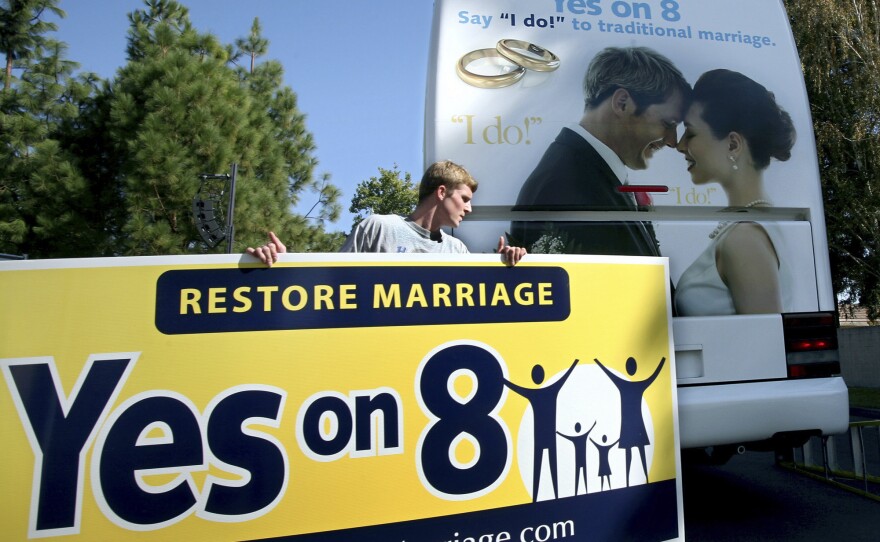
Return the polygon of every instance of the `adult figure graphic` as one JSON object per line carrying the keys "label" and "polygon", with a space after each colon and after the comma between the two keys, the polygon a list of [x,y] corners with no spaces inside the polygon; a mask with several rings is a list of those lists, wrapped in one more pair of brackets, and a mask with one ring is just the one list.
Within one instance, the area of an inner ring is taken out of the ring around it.
{"label": "adult figure graphic", "polygon": [[[471,202],[478,187],[477,181],[461,166],[450,161],[440,161],[429,166],[422,177],[419,188],[419,201],[414,211],[407,218],[396,215],[372,215],[357,225],[348,237],[340,252],[450,253],[469,253],[468,249],[462,241],[442,231],[446,227],[458,227],[462,220],[472,211]],[[286,246],[274,233],[270,232],[268,244],[255,248],[248,247],[246,252],[270,266],[277,261],[278,255],[287,251]],[[504,236],[500,236],[496,251],[508,266],[515,266],[527,252],[524,248],[506,245]]]}
{"label": "adult figure graphic", "polygon": [[[663,357],[652,375],[640,381],[630,380],[618,376],[605,367],[598,359],[594,360],[617,388],[620,394],[621,410],[621,423],[618,443],[620,448],[625,449],[626,459],[626,476],[627,488],[629,484],[632,448],[638,448],[646,481],[648,480],[648,471],[645,447],[651,444],[642,414],[641,405],[644,393],[658,376],[665,362],[665,357]],[[633,357],[629,357],[626,362],[626,372],[630,377],[634,376],[637,370],[637,362]]]}
{"label": "adult figure graphic", "polygon": [[579,482],[583,476],[585,488],[585,493],[588,492],[587,479],[588,475],[587,466],[587,442],[590,433],[595,427],[598,422],[594,422],[590,428],[582,434],[580,434],[581,428],[581,424],[577,421],[574,427],[575,435],[570,435],[557,431],[558,435],[570,441],[574,445],[575,461],[575,487],[574,496],[578,495]]}
{"label": "adult figure graphic", "polygon": [[[742,210],[773,205],[765,189],[763,174],[773,157],[781,161],[789,160],[796,135],[791,118],[776,102],[774,95],[758,83],[738,72],[720,69],[705,72],[695,84],[691,103],[685,118],[685,131],[676,148],[685,156],[692,181],[695,185],[718,182],[727,196],[730,208]],[[750,221],[721,222],[711,235],[708,247],[682,275],[676,288],[675,308],[680,315],[717,315],[783,312],[787,300],[788,264],[776,249],[782,246],[782,239],[775,227]]]}
{"label": "adult figure graphic", "polygon": [[[641,47],[609,47],[599,52],[590,63],[584,78],[585,112],[578,123],[562,129],[522,187],[513,210],[609,210],[636,211],[640,209],[634,196],[620,190],[627,182],[627,169],[645,170],[652,155],[665,147],[674,147],[677,140],[676,127],[682,118],[691,87],[670,60],[649,48]],[[511,238],[534,253],[549,245],[556,247],[555,251],[569,253],[659,256],[659,247],[650,222],[555,222],[551,223],[518,221],[511,225]]]}
{"label": "adult figure graphic", "polygon": [[[576,358],[563,376],[553,383],[544,387],[530,388],[517,385],[505,379],[504,382],[506,386],[529,401],[533,411],[533,432],[534,436],[533,471],[532,483],[533,487],[533,501],[537,502],[544,451],[547,451],[553,490],[554,498],[558,498],[556,439],[556,426],[557,400],[560,390],[578,363]],[[535,364],[531,372],[532,381],[539,386],[544,381],[545,372],[541,364]]]}

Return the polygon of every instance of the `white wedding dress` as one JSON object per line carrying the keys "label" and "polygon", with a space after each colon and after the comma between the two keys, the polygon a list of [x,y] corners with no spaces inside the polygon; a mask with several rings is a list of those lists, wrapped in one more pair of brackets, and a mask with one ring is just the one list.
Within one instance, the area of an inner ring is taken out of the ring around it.
{"label": "white wedding dress", "polygon": [[[732,315],[736,313],[731,293],[719,274],[716,264],[716,251],[719,244],[734,227],[743,222],[734,222],[721,226],[706,249],[682,274],[675,289],[675,304],[678,316],[695,316]],[[772,224],[759,224],[768,235],[775,249],[780,262],[779,279],[781,290],[783,312],[791,305],[791,276],[788,263],[784,257],[784,242],[778,227]],[[748,253],[742,256],[748,258]]]}

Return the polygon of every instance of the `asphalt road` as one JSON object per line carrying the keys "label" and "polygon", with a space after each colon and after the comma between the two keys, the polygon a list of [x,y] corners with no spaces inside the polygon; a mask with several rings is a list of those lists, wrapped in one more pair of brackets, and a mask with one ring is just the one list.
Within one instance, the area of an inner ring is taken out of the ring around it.
{"label": "asphalt road", "polygon": [[880,502],[858,495],[775,465],[773,452],[747,452],[732,458],[723,466],[683,465],[682,474],[686,540],[718,542],[729,541],[840,541],[855,542],[880,540]]}

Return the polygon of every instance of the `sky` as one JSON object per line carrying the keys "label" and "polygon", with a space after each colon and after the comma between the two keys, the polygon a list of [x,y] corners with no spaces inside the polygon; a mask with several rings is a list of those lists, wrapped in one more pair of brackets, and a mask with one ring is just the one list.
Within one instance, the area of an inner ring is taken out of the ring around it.
{"label": "sky", "polygon": [[[190,20],[199,32],[215,34],[224,44],[249,34],[255,16],[261,23],[263,37],[269,40],[268,59],[278,60],[284,67],[285,83],[297,94],[299,110],[306,115],[306,125],[315,140],[317,161],[316,177],[328,172],[332,183],[342,190],[342,217],[326,227],[329,231],[349,231],[354,216],[347,211],[358,183],[379,175],[378,167],[389,169],[395,165],[418,181],[423,169],[424,106],[433,2],[429,0],[177,0],[189,9]],[[126,35],[129,25],[127,14],[145,7],[144,0],[60,0],[59,5],[68,15],[59,21],[55,37],[68,45],[67,59],[80,63],[80,71],[89,71],[109,80],[125,62]],[[306,212],[316,199],[306,194],[298,210]]]}

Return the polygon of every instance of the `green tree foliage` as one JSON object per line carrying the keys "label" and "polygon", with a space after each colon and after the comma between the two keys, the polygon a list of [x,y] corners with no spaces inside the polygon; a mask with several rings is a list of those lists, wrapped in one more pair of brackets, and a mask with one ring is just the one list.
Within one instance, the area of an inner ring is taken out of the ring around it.
{"label": "green tree foliage", "polygon": [[58,29],[53,23],[46,22],[44,17],[48,11],[64,18],[65,14],[58,6],[59,0],[9,0],[0,4],[0,52],[5,54],[5,66],[4,89],[9,89],[12,84],[13,71],[16,67],[16,63],[32,58],[40,46],[46,44],[46,32]]}
{"label": "green tree foliage", "polygon": [[[281,65],[271,61],[255,66],[253,71],[236,70],[228,64],[229,52],[213,36],[198,33],[190,24],[186,8],[172,0],[148,0],[145,9],[132,13],[128,47],[129,63],[120,70],[114,82],[108,102],[107,128],[115,147],[111,154],[120,158],[109,162],[119,167],[116,176],[125,195],[126,213],[119,245],[123,254],[176,254],[209,249],[199,242],[191,214],[191,201],[199,186],[199,174],[227,172],[231,163],[238,163],[234,225],[237,252],[247,245],[261,242],[267,230],[272,229],[289,242],[292,251],[310,251],[323,244],[323,223],[293,214],[291,209],[304,189],[313,187],[314,147],[292,90],[283,86]],[[320,219],[334,220],[338,215],[337,192],[330,190],[322,201]],[[251,41],[263,44],[248,51],[256,57],[268,49],[255,21]]]}
{"label": "green tree foliage", "polygon": [[87,179],[81,174],[78,157],[69,150],[67,134],[75,126],[82,106],[95,89],[94,77],[88,74],[75,79],[72,75],[77,65],[64,59],[65,45],[45,36],[55,25],[40,21],[49,11],[63,17],[64,13],[55,7],[56,1],[20,1],[4,3],[0,10],[2,44],[7,60],[4,87],[0,93],[0,252],[27,255],[32,257],[80,255],[94,249],[100,238],[91,219],[96,195]]}
{"label": "green tree foliage", "polygon": [[[100,82],[88,74],[75,80],[70,75],[76,66],[63,60],[63,46],[41,36],[50,26],[38,23],[42,14],[58,0],[10,2],[9,6],[27,5],[30,25],[18,25],[33,35],[1,38],[8,58],[15,59],[13,75],[0,103],[0,142],[4,158],[0,172],[0,252],[28,253],[33,257],[176,254],[223,250],[225,242],[212,250],[200,240],[193,217],[192,202],[200,186],[200,174],[229,173],[232,163],[238,164],[235,213],[235,252],[264,241],[266,231],[272,229],[285,239],[292,251],[326,251],[341,244],[341,234],[325,232],[324,223],[339,218],[339,190],[329,182],[329,174],[315,178],[314,144],[292,90],[282,84],[282,66],[275,61],[257,62],[269,49],[255,19],[249,38],[236,41],[240,50],[222,44],[212,35],[199,33],[190,23],[186,7],[173,0],[145,0],[144,8],[131,13],[127,47],[128,61],[110,82]],[[306,197],[316,200],[309,217],[294,213],[293,207]],[[237,68],[232,61],[238,55],[248,55],[249,69]],[[8,9],[0,12],[4,21],[14,19]]]}
{"label": "green tree foliage", "polygon": [[[238,68],[236,72],[243,88],[247,89],[254,105],[249,117],[250,124],[257,127],[252,171],[255,180],[263,184],[269,179],[281,177],[286,183],[256,194],[251,200],[236,202],[240,209],[236,221],[250,220],[251,224],[245,224],[246,233],[242,240],[244,245],[256,246],[264,242],[265,232],[271,229],[284,239],[290,252],[320,252],[333,251],[341,245],[340,235],[326,232],[323,228],[324,222],[337,220],[342,209],[338,201],[342,192],[331,183],[328,173],[317,177],[313,173],[317,162],[313,155],[315,147],[312,137],[305,128],[305,116],[298,110],[296,94],[288,87],[282,86],[283,68],[279,62],[271,60],[256,64],[255,60],[266,53],[269,42],[261,36],[259,21],[254,19],[249,38],[237,40],[233,58],[247,56],[248,68]],[[286,207],[309,202],[312,197],[314,202],[306,216],[292,214]],[[309,201],[303,201],[303,194],[309,195]]]}
{"label": "green tree foliage", "polygon": [[138,10],[129,15],[131,23],[128,38],[128,63],[118,73],[107,94],[106,117],[99,122],[110,136],[106,153],[111,158],[107,165],[125,197],[118,251],[126,255],[186,253],[197,236],[192,218],[191,201],[199,186],[199,173],[227,172],[244,140],[254,137],[247,122],[246,112],[250,105],[249,97],[227,70],[225,49],[212,37],[200,35],[190,26],[187,9],[172,1],[147,1],[147,10]]}
{"label": "green tree foliage", "polygon": [[866,308],[870,319],[880,318],[880,91],[880,8],[875,0],[785,0],[800,55],[810,101],[818,152],[818,158],[824,193],[833,280],[836,293],[849,303],[857,303]]}
{"label": "green tree foliage", "polygon": [[267,54],[269,42],[261,34],[261,26],[257,17],[252,24],[251,32],[247,38],[240,38],[235,41],[236,52],[234,53],[236,57],[245,56],[249,59],[249,73],[255,72],[257,59]]}
{"label": "green tree foliage", "polygon": [[348,212],[356,214],[352,225],[356,225],[372,214],[388,214],[409,215],[415,208],[418,202],[418,188],[412,183],[410,172],[403,173],[403,178],[396,164],[390,169],[378,168],[380,175],[361,182],[357,187]]}

